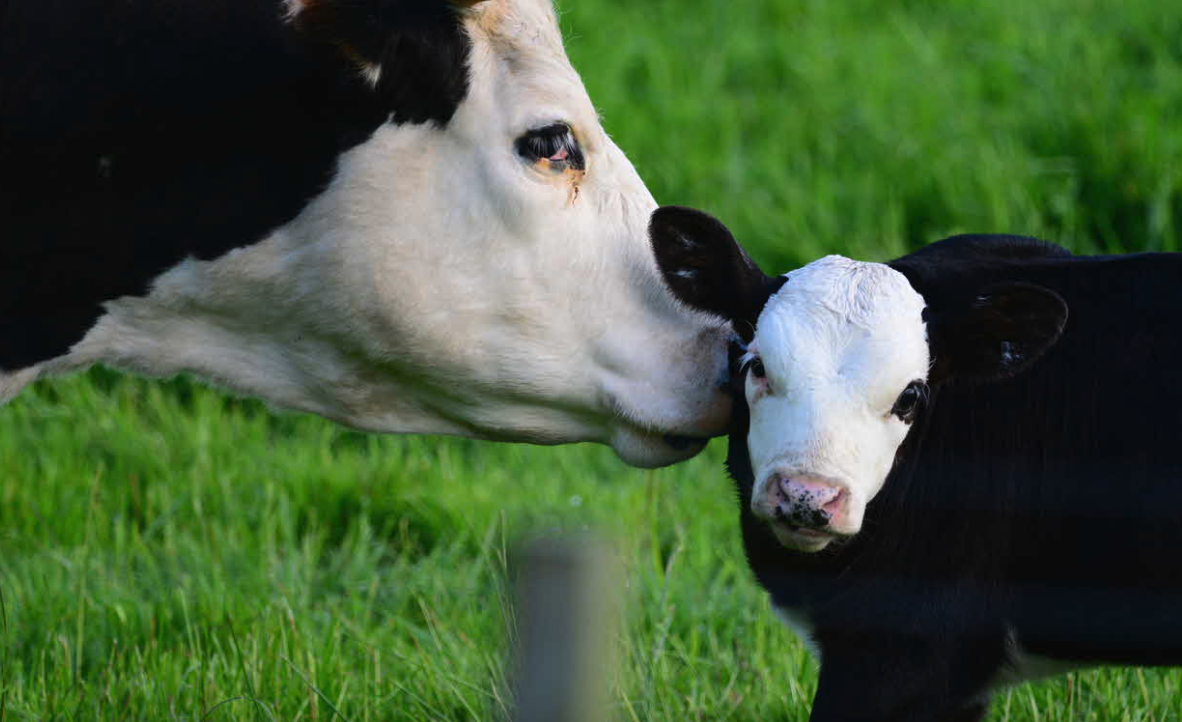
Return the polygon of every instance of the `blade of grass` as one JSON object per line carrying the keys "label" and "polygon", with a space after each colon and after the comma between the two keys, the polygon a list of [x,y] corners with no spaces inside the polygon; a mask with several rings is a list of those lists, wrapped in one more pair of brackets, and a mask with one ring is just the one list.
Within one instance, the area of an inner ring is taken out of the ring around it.
{"label": "blade of grass", "polygon": [[281,655],[280,659],[287,664],[290,669],[326,704],[334,714],[341,718],[345,722],[350,722],[348,719],[318,687],[298,668],[285,656]]}

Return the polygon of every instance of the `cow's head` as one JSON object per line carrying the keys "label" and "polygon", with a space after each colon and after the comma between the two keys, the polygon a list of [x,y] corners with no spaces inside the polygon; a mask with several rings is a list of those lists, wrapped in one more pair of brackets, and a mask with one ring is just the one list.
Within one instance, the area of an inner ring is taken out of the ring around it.
{"label": "cow's head", "polygon": [[[1031,284],[1003,283],[967,290],[962,302],[950,302],[947,307],[929,307],[903,274],[886,265],[829,256],[776,279],[767,278],[743,253],[720,225],[689,242],[671,234],[656,240],[658,258],[671,286],[685,302],[730,316],[740,328],[751,329],[750,342],[735,364],[735,385],[742,389],[749,413],[745,448],[751,479],[739,479],[755,516],[767,522],[782,545],[802,551],[819,551],[835,539],[859,532],[867,504],[883,486],[900,446],[925,405],[929,387],[957,377],[984,382],[1018,374],[1040,357],[1061,336],[1068,308],[1058,294]],[[695,217],[696,212],[662,209],[659,215]]]}
{"label": "cow's head", "polygon": [[731,401],[726,391],[728,327],[723,319],[682,305],[664,286],[649,243],[649,221],[657,204],[625,155],[607,135],[579,77],[567,59],[551,0],[285,0],[287,25],[322,53],[339,53],[389,114],[372,135],[342,156],[330,184],[302,213],[263,243],[221,260],[210,273],[223,283],[199,304],[230,303],[220,289],[246,287],[269,302],[224,312],[240,325],[246,312],[260,315],[254,349],[273,336],[286,346],[279,370],[257,361],[249,384],[221,358],[204,371],[226,384],[373,431],[445,433],[502,440],[548,443],[592,441],[610,444],[623,459],[640,467],[672,463],[697,453],[708,438],[725,432]]}

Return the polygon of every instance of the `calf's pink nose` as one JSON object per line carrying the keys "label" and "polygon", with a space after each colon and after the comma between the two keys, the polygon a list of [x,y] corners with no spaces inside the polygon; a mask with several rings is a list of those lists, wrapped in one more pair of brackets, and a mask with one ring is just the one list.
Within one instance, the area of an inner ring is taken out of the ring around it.
{"label": "calf's pink nose", "polygon": [[846,497],[845,490],[831,483],[803,476],[778,476],[769,480],[772,487],[770,490],[774,500],[773,506],[776,517],[794,525],[813,528],[822,528],[828,526],[841,513]]}

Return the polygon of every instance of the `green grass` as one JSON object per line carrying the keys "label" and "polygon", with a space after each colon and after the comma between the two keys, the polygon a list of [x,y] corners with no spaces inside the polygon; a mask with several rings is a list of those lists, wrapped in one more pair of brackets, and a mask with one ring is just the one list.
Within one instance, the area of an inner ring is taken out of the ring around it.
{"label": "green grass", "polygon": [[[154,384],[99,371],[36,385],[0,413],[0,720],[458,720],[503,718],[510,550],[519,539],[541,531],[597,529],[613,540],[627,576],[613,691],[618,720],[805,720],[817,667],[772,615],[741,558],[732,492],[721,471],[721,444],[690,463],[658,472],[628,470],[601,447],[537,448],[424,438],[378,438],[345,432],[315,418],[269,414],[260,404],[229,399],[183,380]],[[566,0],[562,20],[572,56],[611,130],[661,201],[703,206],[723,218],[768,270],[784,270],[830,252],[884,259],[954,232],[989,231],[1038,235],[1080,251],[1177,249],[1182,210],[1182,10],[1156,0],[1096,1],[774,0]],[[996,698],[992,720],[1182,720],[1182,673],[1105,669],[1020,687]]]}

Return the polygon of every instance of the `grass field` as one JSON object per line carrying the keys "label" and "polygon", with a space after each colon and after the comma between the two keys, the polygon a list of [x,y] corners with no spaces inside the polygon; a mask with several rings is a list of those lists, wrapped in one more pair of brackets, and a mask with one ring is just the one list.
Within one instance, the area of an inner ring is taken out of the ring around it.
{"label": "grass field", "polygon": [[[806,720],[817,666],[771,614],[742,561],[732,491],[721,470],[721,443],[690,463],[653,473],[626,469],[604,448],[549,449],[426,438],[378,438],[347,432],[314,418],[271,414],[255,402],[229,399],[185,380],[151,383],[102,371],[36,385],[0,413],[0,720],[496,720],[505,715],[503,654],[509,613],[507,555],[519,538],[543,531],[597,529],[613,540],[627,575],[613,691],[618,720]],[[1081,251],[1176,249],[1182,225],[1182,8],[1155,0],[940,1],[936,0],[564,0],[562,20],[571,54],[606,122],[662,202],[700,206],[722,217],[767,269],[782,271],[831,251],[880,260],[961,230],[1034,234]],[[991,720],[1182,720],[1182,672],[1103,669],[1022,686],[996,698]]]}

